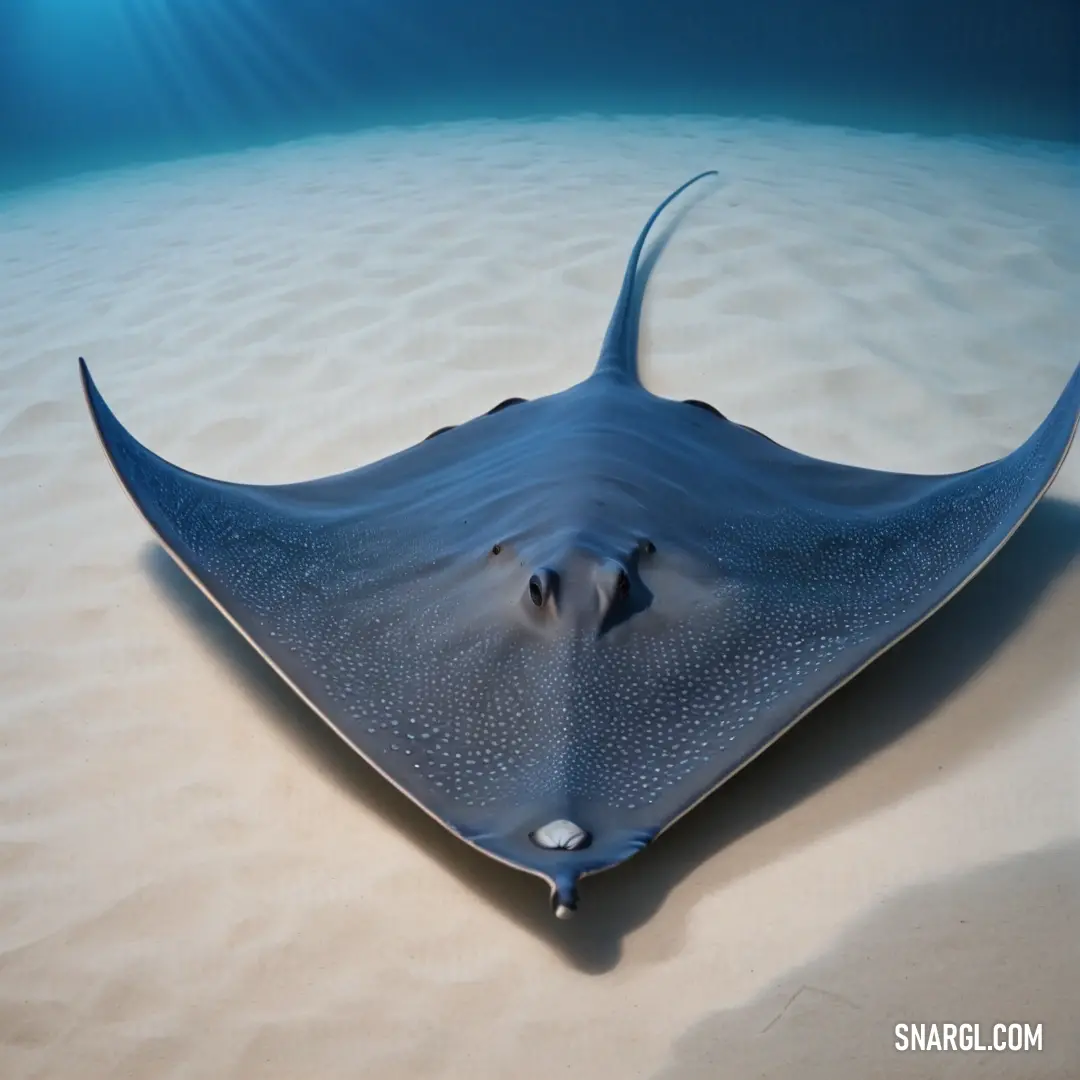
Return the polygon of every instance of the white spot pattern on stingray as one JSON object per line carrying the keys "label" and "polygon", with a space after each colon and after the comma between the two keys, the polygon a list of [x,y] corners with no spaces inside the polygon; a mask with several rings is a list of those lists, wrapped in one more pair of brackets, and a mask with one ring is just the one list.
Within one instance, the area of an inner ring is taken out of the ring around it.
{"label": "white spot pattern on stingray", "polygon": [[333,515],[294,518],[209,482],[193,485],[129,440],[118,447],[124,471],[151,509],[166,539],[201,575],[305,693],[390,774],[447,802],[475,808],[552,796],[582,797],[628,812],[649,806],[695,774],[745,759],[782,713],[793,713],[849,671],[851,655],[871,655],[927,607],[927,596],[957,568],[985,558],[988,541],[1046,467],[1042,446],[1049,434],[1006,460],[959,478],[933,495],[867,521],[857,510],[842,514],[808,504],[751,512],[718,511],[706,543],[717,570],[711,602],[698,606],[669,634],[635,634],[631,623],[617,641],[581,631],[542,637],[495,622],[478,626],[468,617],[468,594],[443,595],[434,569],[443,557],[434,538]]}

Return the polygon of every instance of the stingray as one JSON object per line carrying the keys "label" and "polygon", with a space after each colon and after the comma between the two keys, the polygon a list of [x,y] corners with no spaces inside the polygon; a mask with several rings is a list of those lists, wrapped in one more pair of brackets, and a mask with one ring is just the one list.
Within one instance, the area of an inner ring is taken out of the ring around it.
{"label": "stingray", "polygon": [[372,464],[310,482],[269,485],[234,484],[184,471],[142,446],[115,418],[80,358],[83,387],[102,445],[124,488],[172,558],[295,692],[373,768],[457,836],[486,854],[549,882],[554,914],[567,918],[577,906],[579,879],[626,861],[720,786],[835,691],[940,608],[995,555],[1051,484],[1073,439],[1080,408],[1080,367],[1041,426],[1017,450],[989,464],[947,476],[892,473],[819,460],[786,448],[702,402],[661,398],[642,387],[637,375],[635,286],[645,237],[665,206],[709,171],[683,184],[654,210],[634,244],[598,361],[589,376],[567,390],[529,401],[516,398]]}

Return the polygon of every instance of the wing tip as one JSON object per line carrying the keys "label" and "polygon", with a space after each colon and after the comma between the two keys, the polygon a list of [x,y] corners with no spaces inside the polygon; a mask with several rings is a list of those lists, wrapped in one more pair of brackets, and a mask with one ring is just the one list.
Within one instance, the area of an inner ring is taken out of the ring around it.
{"label": "wing tip", "polygon": [[78,362],[80,380],[85,400],[100,437],[104,440],[105,434],[102,421],[112,415],[98,390],[85,359],[79,355]]}
{"label": "wing tip", "polygon": [[78,366],[80,381],[84,394],[87,398],[89,403],[91,393],[96,389],[86,361],[81,355],[78,358]]}
{"label": "wing tip", "polygon": [[132,492],[128,466],[122,466],[123,459],[135,459],[163,461],[134,437],[115,415],[99,391],[84,358],[80,356],[78,361],[80,377],[85,400],[102,449],[124,487]]}

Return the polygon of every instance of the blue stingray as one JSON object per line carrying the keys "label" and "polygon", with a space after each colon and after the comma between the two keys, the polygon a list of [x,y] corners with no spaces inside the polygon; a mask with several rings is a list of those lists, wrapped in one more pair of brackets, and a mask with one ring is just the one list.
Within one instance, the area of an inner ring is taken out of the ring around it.
{"label": "blue stingray", "polygon": [[138,443],[115,418],[80,360],[84,391],[103,445],[122,483],[170,555],[282,677],[365,760],[452,832],[489,855],[549,881],[556,915],[568,916],[577,904],[577,880],[630,858],[962,588],[1003,545],[1051,484],[1073,439],[1080,408],[1080,368],[1044,422],[1019,449],[992,464],[944,476],[896,474],[825,462],[789,450],[703,404],[659,398],[640,386],[633,352],[635,275],[647,233],[658,215],[694,178],[659,204],[636,240],[598,362],[588,378],[565,391],[532,401],[512,399],[492,411],[355,471],[305,483],[258,486],[209,479],[175,467]]}

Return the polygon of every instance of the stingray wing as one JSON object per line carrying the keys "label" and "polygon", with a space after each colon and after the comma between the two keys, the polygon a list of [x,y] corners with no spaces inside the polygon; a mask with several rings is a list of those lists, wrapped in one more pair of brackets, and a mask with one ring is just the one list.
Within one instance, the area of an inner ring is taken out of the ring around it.
{"label": "stingray wing", "polygon": [[[84,362],[80,361],[84,392],[103,446],[121,483],[173,559],[303,699],[358,752],[430,814],[454,831],[475,827],[475,800],[463,795],[459,762],[478,751],[468,730],[448,731],[442,716],[468,715],[477,692],[469,675],[498,665],[500,653],[515,649],[514,627],[506,625],[502,579],[485,564],[491,542],[466,507],[477,499],[477,477],[498,468],[505,442],[483,430],[475,441],[464,428],[351,472],[301,484],[257,486],[222,482],[179,469],[144,447],[121,425],[100,394]],[[482,419],[487,428],[505,426],[512,441],[513,417],[500,412]]]}
{"label": "stingray wing", "polygon": [[[513,520],[513,472],[536,451],[511,408],[356,471],[304,484],[264,487],[223,483],[180,470],[142,447],[114,418],[83,365],[84,389],[105,450],[130,496],[176,561],[299,694],[361,755],[439,821],[487,853],[552,881],[561,905],[573,907],[576,878],[622,861],[712,791],[845,681],[926,618],[969,580],[1008,538],[1050,484],[1073,438],[1080,406],[1080,372],[1035,434],[1018,451],[988,466],[945,477],[895,475],[818,462],[688,406],[642,398],[648,408],[682,409],[646,455],[632,449],[647,425],[632,418],[624,424],[629,471],[617,484],[656,492],[656,508],[644,524],[657,535],[660,551],[640,572],[652,603],[605,634],[539,634],[520,617],[517,563],[505,569],[487,558],[493,520]],[[566,819],[590,841],[571,851],[574,833],[558,825],[553,850],[534,843],[535,830]],[[519,407],[533,431],[559,421],[541,400]]]}
{"label": "stingray wing", "polygon": [[[630,798],[649,803],[655,826],[665,828],[737,771],[821,701],[930,616],[978,572],[1011,536],[1054,480],[1072,443],[1080,413],[1080,368],[1076,369],[1050,414],[1022,446],[1000,460],[957,474],[937,476],[887,473],[825,462],[793,452],[747,429],[704,415],[684,424],[685,455],[711,459],[696,482],[697,517],[709,525],[702,545],[717,571],[707,601],[686,607],[681,631],[694,647],[674,650],[669,672],[651,671],[649,689],[663,709],[638,714],[639,728],[659,735],[636,752],[641,760],[667,763]],[[647,663],[647,648],[638,649],[637,664]],[[674,722],[661,722],[664,709]]]}

